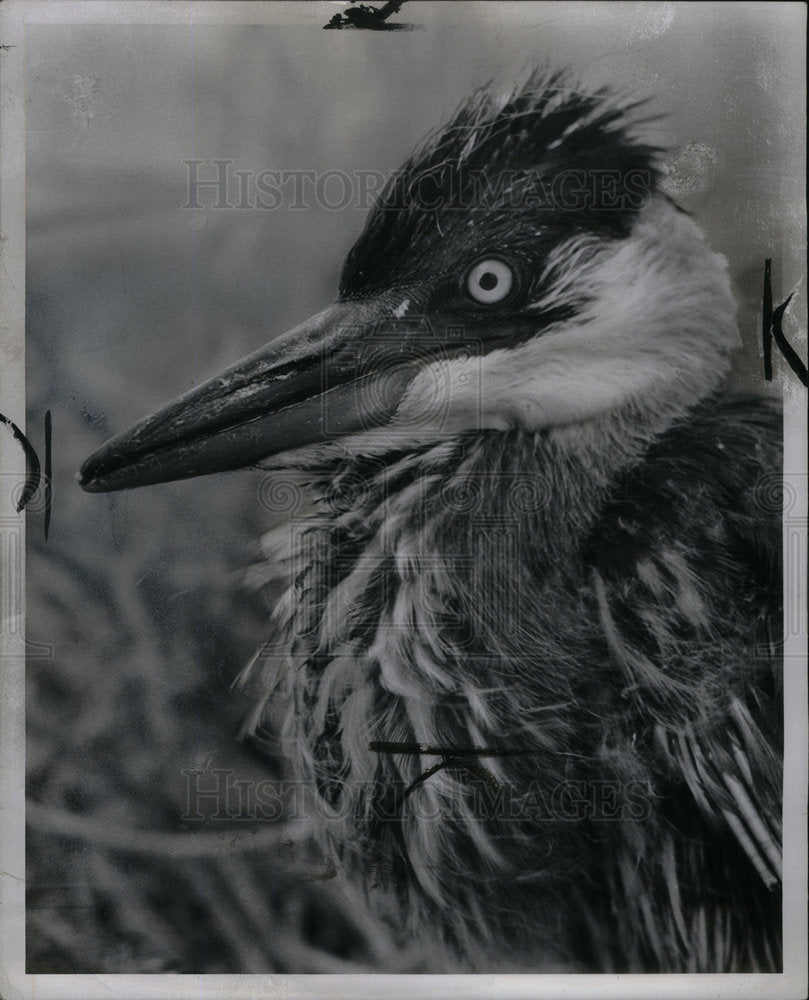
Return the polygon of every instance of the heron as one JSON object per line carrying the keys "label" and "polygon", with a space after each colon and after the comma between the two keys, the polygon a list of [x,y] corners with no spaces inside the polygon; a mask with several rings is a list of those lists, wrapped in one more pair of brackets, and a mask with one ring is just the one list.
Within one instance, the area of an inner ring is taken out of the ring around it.
{"label": "heron", "polygon": [[318,840],[344,878],[362,886],[372,911],[402,931],[439,944],[464,967],[616,972],[773,971],[780,969],[782,704],[780,649],[781,517],[770,487],[781,466],[781,413],[775,400],[730,392],[727,378],[740,339],[726,261],[710,249],[695,221],[661,190],[662,156],[640,102],[572,82],[569,74],[537,70],[505,93],[488,84],[463,101],[446,126],[430,134],[384,187],[345,263],[334,304],[101,446],[82,466],[79,483],[90,492],[113,491],[255,466],[303,477],[314,499],[311,518],[281,536],[269,558],[288,583],[273,612],[273,635],[250,673],[257,690],[253,727],[275,706],[284,705],[281,739],[296,778],[314,791]]}

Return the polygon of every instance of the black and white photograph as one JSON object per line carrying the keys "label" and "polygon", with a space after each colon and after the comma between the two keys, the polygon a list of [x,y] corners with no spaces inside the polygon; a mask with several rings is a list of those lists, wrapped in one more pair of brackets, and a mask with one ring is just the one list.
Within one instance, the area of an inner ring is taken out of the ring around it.
{"label": "black and white photograph", "polygon": [[103,997],[801,997],[807,976],[807,638],[806,9],[801,3],[553,2],[137,2],[9,0],[0,4],[0,485],[2,620],[0,998]]}

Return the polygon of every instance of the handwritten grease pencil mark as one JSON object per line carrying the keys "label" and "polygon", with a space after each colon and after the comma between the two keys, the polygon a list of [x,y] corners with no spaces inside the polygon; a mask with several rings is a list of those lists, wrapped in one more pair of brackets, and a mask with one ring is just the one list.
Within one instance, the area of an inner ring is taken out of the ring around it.
{"label": "handwritten grease pencil mark", "polygon": [[794,295],[793,291],[781,305],[773,309],[771,259],[765,259],[762,319],[762,330],[765,380],[772,381],[773,376],[772,361],[772,344],[773,338],[782,355],[805,387],[809,387],[809,377],[806,366],[789,343],[782,329],[782,321],[784,314]]}

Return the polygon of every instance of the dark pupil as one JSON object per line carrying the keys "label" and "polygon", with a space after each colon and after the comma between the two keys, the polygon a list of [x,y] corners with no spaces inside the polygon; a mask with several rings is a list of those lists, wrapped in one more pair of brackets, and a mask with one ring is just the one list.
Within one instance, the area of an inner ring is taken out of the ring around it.
{"label": "dark pupil", "polygon": [[498,283],[498,277],[492,272],[486,272],[481,275],[479,283],[482,289],[488,291],[494,289]]}

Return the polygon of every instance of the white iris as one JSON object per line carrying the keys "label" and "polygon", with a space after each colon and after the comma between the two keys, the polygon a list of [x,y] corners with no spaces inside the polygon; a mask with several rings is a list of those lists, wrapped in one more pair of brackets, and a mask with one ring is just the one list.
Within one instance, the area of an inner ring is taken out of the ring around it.
{"label": "white iris", "polygon": [[493,304],[501,301],[506,298],[513,286],[513,273],[510,267],[501,260],[494,258],[480,261],[472,267],[468,274],[466,281],[466,288],[471,297],[476,301],[483,304]]}

